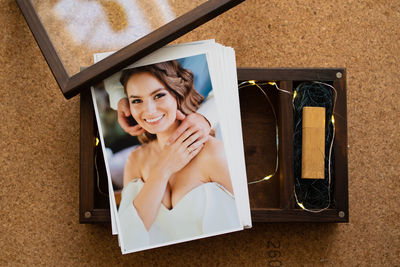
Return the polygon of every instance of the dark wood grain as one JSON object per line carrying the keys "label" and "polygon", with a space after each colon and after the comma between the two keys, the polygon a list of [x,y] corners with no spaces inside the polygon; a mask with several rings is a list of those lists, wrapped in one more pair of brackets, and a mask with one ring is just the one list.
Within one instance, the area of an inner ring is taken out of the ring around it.
{"label": "dark wood grain", "polygon": [[252,209],[251,212],[252,221],[255,222],[293,222],[325,222],[329,223],[336,222],[348,222],[347,218],[341,218],[338,213],[337,209],[330,209],[323,211],[319,213],[313,213],[304,211],[300,209]]}
{"label": "dark wood grain", "polygon": [[346,89],[346,70],[342,69],[340,72],[342,73],[342,78],[334,80],[333,85],[337,91],[337,98],[334,116],[335,118],[335,141],[334,145],[335,167],[335,192],[336,208],[340,211],[344,211],[345,218],[348,222],[349,218],[348,195],[348,151],[347,128],[347,112]]}
{"label": "dark wood grain", "polygon": [[110,209],[108,208],[106,209],[93,209],[91,212],[91,217],[87,219],[84,223],[100,223],[111,222],[111,220]]}
{"label": "dark wood grain", "polygon": [[[293,191],[294,193],[294,185],[293,140],[293,126],[294,128],[293,118],[292,95],[285,93],[280,93],[279,102],[279,163],[280,187],[281,196],[280,199],[280,208],[285,209],[294,208]],[[293,82],[285,80],[279,82],[279,87],[284,90],[291,92],[293,92]]]}
{"label": "dark wood grain", "polygon": [[[79,197],[80,201],[79,220],[82,223],[89,222],[93,219],[94,199],[94,185],[93,181],[95,180],[94,173],[94,154],[95,136],[94,127],[95,117],[90,91],[86,91],[81,93],[80,104],[80,188]],[[91,216],[84,216],[86,212],[91,212]]]}
{"label": "dark wood grain", "polygon": [[[110,222],[110,217],[109,200],[103,193],[108,193],[107,176],[104,160],[102,159],[103,155],[100,148],[95,146],[95,139],[97,136],[97,127],[91,94],[90,90],[85,90],[80,96],[80,152],[80,189],[79,196],[80,200],[79,219],[80,223],[95,223]],[[97,170],[95,167],[95,153],[98,153],[97,158]],[[102,190],[103,194],[98,191]],[[100,185],[98,187],[98,181]]]}
{"label": "dark wood grain", "polygon": [[332,81],[336,79],[336,73],[342,69],[338,68],[280,68],[273,68],[269,69],[255,68],[240,68],[240,74],[238,71],[238,80],[243,80],[244,77],[253,77],[252,79],[260,81],[296,81],[294,80],[303,81],[310,81],[314,80],[325,81]]}

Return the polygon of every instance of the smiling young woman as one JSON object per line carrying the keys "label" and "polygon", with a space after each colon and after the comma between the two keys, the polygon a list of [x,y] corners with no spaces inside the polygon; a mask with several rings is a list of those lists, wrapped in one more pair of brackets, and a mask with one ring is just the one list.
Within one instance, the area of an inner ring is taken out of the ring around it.
{"label": "smiling young woman", "polygon": [[177,61],[169,61],[138,68],[124,70],[120,80],[124,87],[129,100],[130,109],[133,117],[146,132],[140,139],[143,144],[132,151],[126,163],[124,173],[124,186],[119,213],[124,242],[128,249],[132,249],[154,244],[219,232],[225,230],[240,227],[232,186],[222,142],[211,136],[206,136],[206,141],[201,138],[194,128],[188,128],[172,145],[166,142],[180,124],[177,116],[180,112],[187,115],[195,112],[204,98],[195,90],[193,83],[194,77],[190,71],[181,67]]}

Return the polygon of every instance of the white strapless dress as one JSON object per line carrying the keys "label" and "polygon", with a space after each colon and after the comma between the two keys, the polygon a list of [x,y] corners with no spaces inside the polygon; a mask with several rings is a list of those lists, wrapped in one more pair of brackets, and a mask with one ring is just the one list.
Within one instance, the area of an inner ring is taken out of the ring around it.
{"label": "white strapless dress", "polygon": [[118,214],[120,223],[121,237],[124,245],[123,252],[127,252],[144,249],[164,243],[168,242],[195,238],[204,235],[209,235],[238,230],[242,229],[238,215],[234,197],[222,186],[215,182],[209,183],[205,183],[196,187],[189,192],[177,203],[173,209],[169,210],[162,203],[155,221],[148,232],[132,203],[143,186],[143,181],[140,179],[135,179],[125,186],[122,192],[122,196]]}

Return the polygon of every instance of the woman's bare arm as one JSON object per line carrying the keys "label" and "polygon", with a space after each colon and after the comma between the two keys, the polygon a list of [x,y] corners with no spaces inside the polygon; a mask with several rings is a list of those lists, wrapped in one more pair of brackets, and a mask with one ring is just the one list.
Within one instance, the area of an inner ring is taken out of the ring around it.
{"label": "woman's bare arm", "polygon": [[[159,170],[159,168],[152,168],[149,174],[146,178],[143,186],[141,190],[134,200],[133,204],[146,229],[149,230],[158,213],[167,184],[169,178],[166,173]],[[144,147],[140,147],[133,151],[127,160],[124,171],[124,187],[132,180],[136,178],[140,178],[144,180],[144,178],[140,170],[140,166],[144,166],[145,162],[142,161],[147,159]]]}

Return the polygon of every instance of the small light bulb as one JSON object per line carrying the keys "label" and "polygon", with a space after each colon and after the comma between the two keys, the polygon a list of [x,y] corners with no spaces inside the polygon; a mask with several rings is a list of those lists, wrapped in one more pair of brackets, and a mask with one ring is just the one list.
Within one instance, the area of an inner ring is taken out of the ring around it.
{"label": "small light bulb", "polygon": [[268,82],[268,84],[273,85],[273,86],[277,84],[274,82]]}
{"label": "small light bulb", "polygon": [[253,85],[255,85],[255,80],[249,80],[248,82]]}
{"label": "small light bulb", "polygon": [[304,211],[305,209],[305,208],[303,204],[304,203],[297,203],[299,207],[301,207]]}
{"label": "small light bulb", "polygon": [[268,180],[274,175],[269,175],[265,177],[264,176],[263,180]]}
{"label": "small light bulb", "polygon": [[293,99],[295,99],[297,95],[297,91],[294,91],[293,95]]}
{"label": "small light bulb", "polygon": [[333,125],[335,122],[334,116],[332,114],[331,121]]}
{"label": "small light bulb", "polygon": [[95,145],[97,147],[99,143],[99,140],[96,136],[96,140]]}

